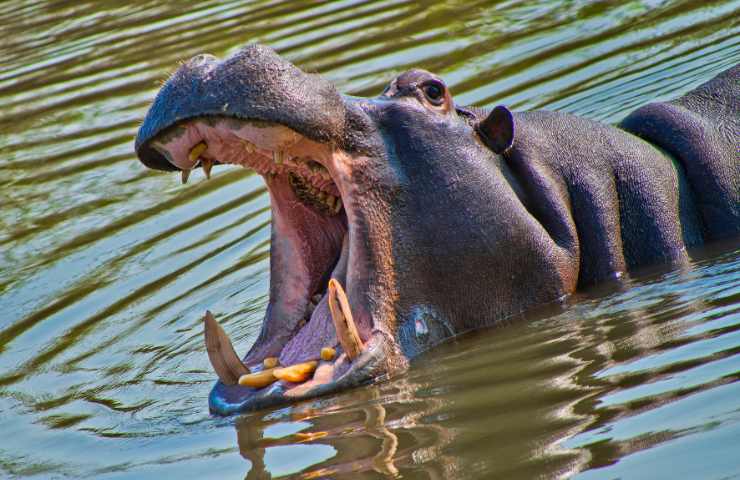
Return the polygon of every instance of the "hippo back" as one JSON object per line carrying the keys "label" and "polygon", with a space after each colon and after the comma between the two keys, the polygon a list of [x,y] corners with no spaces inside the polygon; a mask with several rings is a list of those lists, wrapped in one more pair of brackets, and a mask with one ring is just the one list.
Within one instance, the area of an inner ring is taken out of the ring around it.
{"label": "hippo back", "polygon": [[633,112],[621,122],[620,127],[664,149],[680,160],[685,169],[691,188],[704,223],[706,241],[740,236],[740,145],[737,138],[740,133],[740,65],[737,65],[675,100],[648,104]]}

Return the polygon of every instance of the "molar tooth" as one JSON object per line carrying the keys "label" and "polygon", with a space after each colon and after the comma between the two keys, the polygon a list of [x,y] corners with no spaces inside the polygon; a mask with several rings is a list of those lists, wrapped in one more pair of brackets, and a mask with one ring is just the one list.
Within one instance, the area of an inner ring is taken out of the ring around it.
{"label": "molar tooth", "polygon": [[182,184],[186,184],[188,180],[191,170],[189,169],[183,169],[181,173],[181,180]]}
{"label": "molar tooth", "polygon": [[262,388],[271,384],[278,380],[273,373],[275,369],[270,367],[269,369],[263,370],[259,372],[251,373],[240,376],[238,380],[239,385],[255,388]]}
{"label": "molar tooth", "polygon": [[332,318],[337,334],[337,338],[350,360],[353,360],[361,354],[363,349],[363,344],[352,316],[348,298],[342,286],[336,279],[332,278],[328,282],[329,307]]}
{"label": "molar tooth", "polygon": [[211,174],[211,170],[213,166],[213,162],[211,160],[203,158],[201,161],[201,165],[204,172],[208,180],[209,179],[210,179]]}
{"label": "molar tooth", "polygon": [[204,318],[204,330],[206,349],[211,363],[219,378],[224,384],[233,385],[237,383],[240,377],[250,373],[249,369],[243,364],[237,355],[229,338],[223,329],[213,316],[210,311],[207,311]]}
{"label": "molar tooth", "polygon": [[192,148],[189,153],[188,158],[191,164],[194,164],[196,161],[207,148],[207,144],[201,141]]}
{"label": "molar tooth", "polygon": [[290,367],[277,368],[273,370],[273,375],[278,379],[294,383],[300,383],[309,379],[317,367],[318,363],[317,361],[310,361],[301,363],[289,366]]}

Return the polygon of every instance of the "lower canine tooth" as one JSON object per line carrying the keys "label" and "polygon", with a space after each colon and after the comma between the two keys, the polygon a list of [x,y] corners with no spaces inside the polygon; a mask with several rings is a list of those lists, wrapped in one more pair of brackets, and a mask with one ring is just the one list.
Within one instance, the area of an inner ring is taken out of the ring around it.
{"label": "lower canine tooth", "polygon": [[210,311],[207,311],[204,318],[204,330],[206,347],[210,361],[219,378],[224,384],[233,385],[237,383],[240,377],[249,373],[249,369],[243,364],[237,355],[231,342],[223,329],[213,316]]}
{"label": "lower canine tooth", "polygon": [[189,169],[183,169],[181,173],[181,180],[182,184],[186,184],[188,180],[190,173],[191,170]]}
{"label": "lower canine tooth", "polygon": [[262,388],[271,384],[278,380],[273,373],[275,369],[271,368],[262,371],[243,375],[238,380],[239,385],[255,388]]}
{"label": "lower canine tooth", "polygon": [[328,284],[329,306],[332,318],[337,334],[337,338],[351,361],[362,353],[363,345],[358,333],[356,325],[353,319],[347,295],[341,285],[336,279],[332,278]]}
{"label": "lower canine tooth", "polygon": [[273,371],[273,375],[278,379],[295,383],[300,383],[310,379],[318,364],[317,360],[308,362],[296,364],[288,367],[276,368]]}

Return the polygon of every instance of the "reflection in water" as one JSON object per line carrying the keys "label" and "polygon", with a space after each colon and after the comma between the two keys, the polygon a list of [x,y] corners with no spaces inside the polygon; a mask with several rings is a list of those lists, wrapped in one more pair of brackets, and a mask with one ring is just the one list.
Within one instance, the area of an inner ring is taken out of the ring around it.
{"label": "reflection in water", "polygon": [[0,308],[0,425],[5,441],[0,443],[0,476],[95,478],[251,478],[314,475],[422,478],[553,478],[579,472],[579,478],[649,477],[727,478],[740,474],[737,460],[740,288],[737,244],[710,254],[688,272],[648,273],[621,287],[610,286],[578,297],[563,311],[541,313],[494,330],[468,335],[424,355],[408,374],[388,382],[288,408],[246,415],[237,421],[238,445],[234,440],[234,419],[209,418],[205,400],[214,378],[204,350],[200,320],[206,308],[216,312],[239,350],[245,352],[257,333],[266,302],[270,214],[262,180],[239,169],[218,168],[207,183],[197,174],[183,187],[175,175],[157,175],[135,162],[132,137],[160,83],[182,60],[203,52],[224,56],[251,40],[265,42],[305,69],[325,74],[345,93],[375,96],[390,78],[412,66],[442,74],[460,103],[563,110],[612,123],[646,101],[679,95],[740,60],[740,1],[687,1],[565,2],[545,0],[411,2],[407,1],[283,1],[117,2],[20,0],[0,5]]}
{"label": "reflection in water", "polygon": [[[236,422],[240,453],[252,464],[248,478],[270,478],[275,470],[294,478],[348,477],[359,473],[405,478],[533,478],[545,472],[554,477],[614,478],[642,478],[643,463],[633,467],[621,460],[637,453],[673,448],[676,441],[718,428],[724,436],[740,430],[735,381],[740,370],[735,336],[740,332],[740,281],[740,251],[734,251],[717,264],[709,263],[687,271],[653,272],[639,279],[601,287],[580,297],[559,314],[549,311],[497,329],[466,335],[423,356],[409,373],[386,383],[278,410],[245,415]],[[268,462],[270,448],[299,445],[330,446],[327,457],[305,455],[306,463],[294,466],[293,472],[283,472],[280,457]],[[707,410],[706,416],[689,414],[678,428],[660,412],[700,403],[707,394],[719,399],[721,406]],[[703,454],[716,447],[708,443],[701,448]]]}

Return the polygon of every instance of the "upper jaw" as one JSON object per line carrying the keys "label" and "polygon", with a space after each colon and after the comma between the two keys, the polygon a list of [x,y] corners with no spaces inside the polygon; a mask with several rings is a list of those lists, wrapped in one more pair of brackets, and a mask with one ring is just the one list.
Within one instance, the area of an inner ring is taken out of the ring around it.
{"label": "upper jaw", "polygon": [[218,116],[280,124],[316,142],[344,146],[345,111],[344,100],[331,83],[319,76],[306,74],[269,48],[261,45],[249,45],[223,61],[207,55],[197,56],[181,66],[160,89],[137,134],[135,148],[140,160],[150,168],[170,171],[179,169],[152,146],[152,140],[179,123],[193,118]]}

